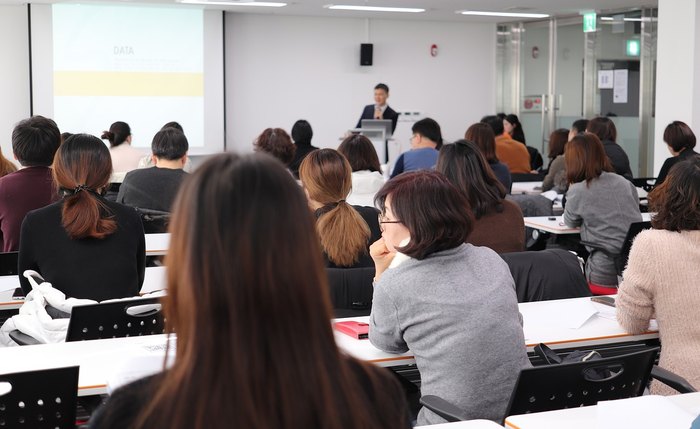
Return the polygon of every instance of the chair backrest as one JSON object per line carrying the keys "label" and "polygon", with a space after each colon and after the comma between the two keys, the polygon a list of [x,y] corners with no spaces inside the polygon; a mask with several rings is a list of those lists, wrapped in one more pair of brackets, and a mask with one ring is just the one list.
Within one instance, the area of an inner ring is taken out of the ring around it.
{"label": "chair backrest", "polygon": [[621,268],[623,269],[626,267],[633,240],[640,232],[647,229],[651,229],[651,221],[642,221],[640,222],[635,222],[631,224],[626,235],[620,254],[621,256]]}
{"label": "chair backrest", "polygon": [[374,267],[364,267],[362,268],[327,268],[326,271],[328,275],[331,300],[334,310],[334,315],[336,318],[343,317],[365,316],[370,314],[373,294],[373,280],[375,272]]}
{"label": "chair backrest", "polygon": [[67,332],[66,341],[74,341],[159,334],[164,333],[164,319],[161,306],[158,298],[144,298],[137,299],[95,304],[73,307]]}
{"label": "chair backrest", "polygon": [[0,276],[11,275],[18,275],[18,252],[0,252]]}
{"label": "chair backrest", "polygon": [[[602,400],[610,400],[641,396],[649,380],[650,373],[658,352],[659,348],[651,348],[646,350],[619,356],[581,362],[540,366],[522,369],[513,391],[506,416],[593,405]],[[609,370],[608,377],[599,379],[603,370]]]}
{"label": "chair backrest", "polygon": [[506,253],[500,255],[507,263],[515,281],[516,291],[518,302],[528,302],[591,296],[590,290],[576,255],[566,250],[560,249],[548,249],[540,251],[533,251]]}
{"label": "chair backrest", "polygon": [[[0,427],[17,428],[25,427],[35,429],[75,429],[79,366],[68,367],[0,375]],[[2,394],[8,387],[11,389],[7,394]]]}
{"label": "chair backrest", "polygon": [[141,218],[145,234],[154,233],[166,233],[168,230],[168,226],[170,221],[171,213],[162,211],[140,208],[136,208]]}

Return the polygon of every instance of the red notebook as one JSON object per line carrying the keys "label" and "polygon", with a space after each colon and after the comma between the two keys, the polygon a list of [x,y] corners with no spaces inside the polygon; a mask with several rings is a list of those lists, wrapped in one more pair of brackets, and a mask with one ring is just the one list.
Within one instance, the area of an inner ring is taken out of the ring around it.
{"label": "red notebook", "polygon": [[338,331],[357,339],[368,339],[369,324],[355,321],[344,321],[334,323],[334,328]]}

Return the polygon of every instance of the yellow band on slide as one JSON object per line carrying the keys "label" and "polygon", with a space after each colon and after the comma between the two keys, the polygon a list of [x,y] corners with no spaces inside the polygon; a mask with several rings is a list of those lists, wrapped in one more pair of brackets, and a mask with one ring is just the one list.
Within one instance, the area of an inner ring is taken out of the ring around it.
{"label": "yellow band on slide", "polygon": [[149,72],[95,72],[73,71],[56,71],[54,75],[54,96],[61,96],[194,96],[203,96],[204,86],[202,73],[171,73]]}

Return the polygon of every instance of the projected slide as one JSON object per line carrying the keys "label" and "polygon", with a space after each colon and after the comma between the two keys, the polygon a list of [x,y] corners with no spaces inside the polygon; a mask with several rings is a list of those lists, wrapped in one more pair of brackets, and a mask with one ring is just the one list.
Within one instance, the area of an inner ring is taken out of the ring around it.
{"label": "projected slide", "polygon": [[53,21],[53,66],[54,116],[62,131],[100,133],[116,121],[125,121],[131,126],[134,146],[149,148],[153,135],[167,122],[176,121],[182,124],[192,148],[204,146],[204,113],[203,10],[197,9],[140,6],[55,4],[52,9]]}

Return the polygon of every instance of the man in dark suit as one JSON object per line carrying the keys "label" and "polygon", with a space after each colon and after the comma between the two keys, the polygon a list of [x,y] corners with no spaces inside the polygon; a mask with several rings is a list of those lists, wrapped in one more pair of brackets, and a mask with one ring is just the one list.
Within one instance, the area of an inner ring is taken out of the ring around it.
{"label": "man in dark suit", "polygon": [[[396,128],[399,114],[387,105],[386,101],[389,95],[389,89],[387,85],[379,82],[374,89],[374,97],[375,103],[365,106],[356,126],[356,128],[361,128],[361,121],[364,119],[386,119],[392,121],[392,135]],[[388,144],[385,148],[386,160],[388,160]]]}

